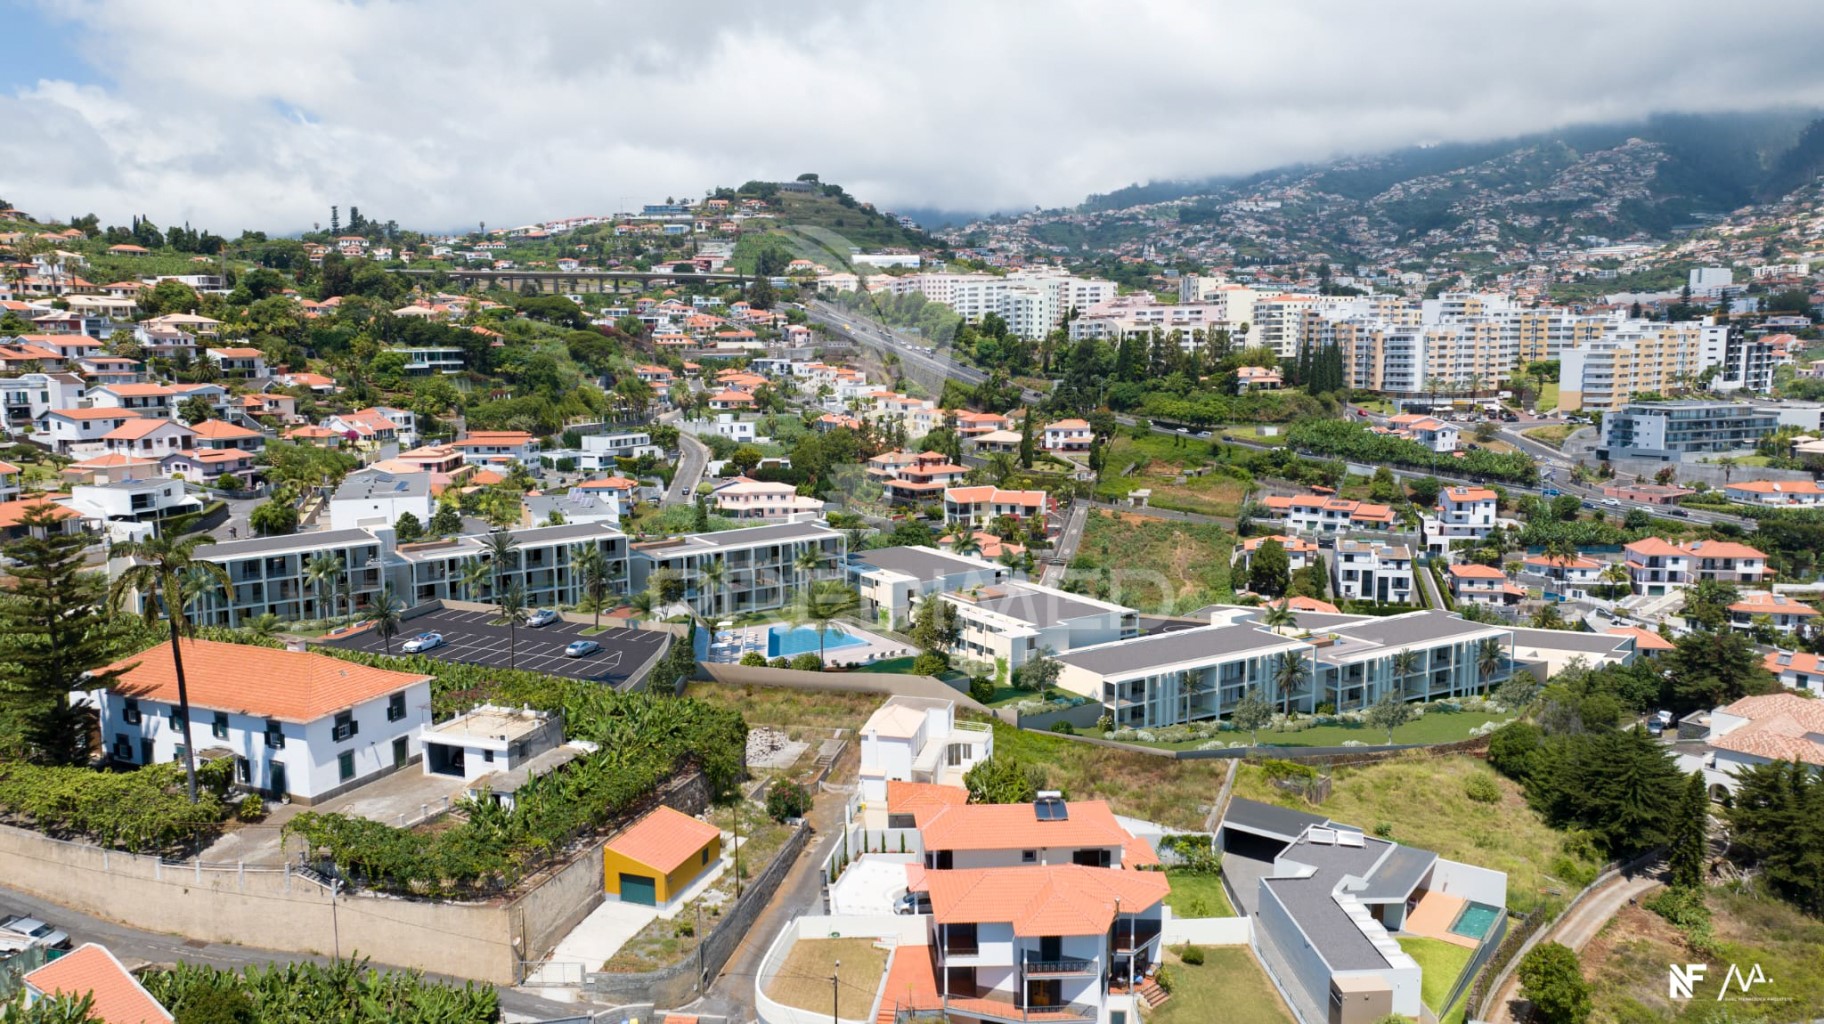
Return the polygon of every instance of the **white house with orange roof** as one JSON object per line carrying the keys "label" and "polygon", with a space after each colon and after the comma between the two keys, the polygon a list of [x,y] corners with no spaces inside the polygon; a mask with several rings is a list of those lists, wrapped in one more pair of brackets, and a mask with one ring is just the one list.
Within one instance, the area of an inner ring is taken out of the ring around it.
{"label": "white house with orange roof", "polygon": [[538,440],[526,431],[473,431],[450,446],[460,451],[466,464],[501,466],[513,461],[528,466],[536,465],[539,458]]}
{"label": "white house with orange roof", "polygon": [[1049,509],[1049,497],[1044,490],[1010,490],[988,485],[947,487],[943,494],[944,517],[946,524],[953,526],[987,527],[1002,516],[1022,521],[1044,517]]}
{"label": "white house with orange roof", "polygon": [[1238,389],[1243,392],[1262,390],[1279,390],[1283,385],[1283,376],[1277,368],[1254,366],[1241,366],[1236,371]]}
{"label": "white house with orange roof", "polygon": [[1762,663],[1764,668],[1775,676],[1785,689],[1809,691],[1814,697],[1824,697],[1824,658],[1812,653],[1780,650],[1774,650],[1766,655]]}
{"label": "white house with orange roof", "polygon": [[86,356],[76,362],[74,369],[89,386],[112,384],[137,383],[143,379],[143,367],[139,360],[121,356],[97,355]]}
{"label": "white house with orange roof", "polygon": [[138,413],[130,410],[101,407],[55,409],[47,410],[38,420],[35,438],[39,443],[48,443],[54,451],[67,454],[99,453],[104,450],[101,438],[128,421],[142,418]]}
{"label": "white house with orange roof", "polygon": [[903,503],[938,502],[946,490],[962,482],[968,473],[967,467],[950,463],[945,455],[938,452],[920,452],[903,461],[887,462],[888,457],[904,455],[909,453],[885,453],[870,460],[870,473],[874,472],[877,465],[883,467],[892,466],[885,480],[885,496],[891,501]]}
{"label": "white house with orange roof", "polygon": [[[184,670],[191,713],[190,731],[198,756],[232,758],[237,782],[279,799],[312,804],[411,763],[419,757],[419,736],[430,721],[430,676],[369,667],[323,655],[188,638],[182,640]],[[143,765],[174,760],[184,744],[171,645],[170,640],[108,668],[121,671],[97,696],[102,740],[110,760],[119,765]],[[269,685],[271,680],[286,680],[282,688]]]}
{"label": "white house with orange roof", "polygon": [[745,520],[784,519],[803,513],[822,512],[824,503],[821,499],[798,494],[796,487],[790,483],[757,481],[745,476],[738,476],[717,482],[708,497],[718,514],[729,518]]}
{"label": "white house with orange roof", "polygon": [[232,347],[213,347],[206,350],[207,355],[213,360],[224,376],[238,378],[267,377],[268,372],[263,353],[260,349],[247,346]]}
{"label": "white house with orange roof", "polygon": [[129,410],[148,416],[168,416],[173,402],[173,390],[169,385],[150,383],[104,385],[92,388],[85,396],[93,408],[115,408]]}
{"label": "white house with orange roof", "polygon": [[66,372],[42,372],[22,374],[0,379],[0,411],[7,426],[15,428],[31,424],[50,409],[76,408],[85,389],[83,379],[75,374]]}
{"label": "white house with orange roof", "polygon": [[104,450],[109,453],[161,459],[168,455],[189,450],[195,446],[196,431],[175,420],[137,417],[123,422],[100,439]]}
{"label": "white house with orange roof", "polygon": [[1751,505],[1781,507],[1812,507],[1824,505],[1824,489],[1815,480],[1785,480],[1779,481],[1764,480],[1760,481],[1742,481],[1726,484],[1724,488],[1726,498],[1732,502]]}
{"label": "white house with orange roof", "polygon": [[1089,423],[1085,420],[1072,418],[1057,421],[1046,425],[1040,435],[1041,447],[1048,451],[1087,452],[1094,436]]}
{"label": "white house with orange roof", "polygon": [[1353,531],[1381,531],[1393,529],[1396,517],[1390,506],[1315,494],[1288,497],[1271,495],[1262,501],[1269,513],[1283,520],[1290,530],[1303,534],[1318,533],[1323,534]]}
{"label": "white house with orange roof", "polygon": [[1582,600],[1588,597],[1592,588],[1603,585],[1601,576],[1607,565],[1600,560],[1579,555],[1570,557],[1541,554],[1528,554],[1523,561],[1525,571],[1546,578],[1548,590],[1569,599]]}
{"label": "white house with orange roof", "polygon": [[933,783],[960,788],[969,769],[993,755],[993,731],[983,724],[957,720],[953,700],[894,694],[873,713],[857,734],[860,742],[859,798],[867,805],[885,802],[889,782]]}
{"label": "white house with orange roof", "polygon": [[224,420],[206,419],[189,427],[194,436],[194,447],[203,450],[241,450],[251,453],[257,453],[263,450],[266,436],[259,432]]}
{"label": "white house with orange roof", "polygon": [[1759,590],[1742,592],[1741,599],[1728,606],[1732,628],[1745,631],[1753,629],[1757,620],[1764,616],[1776,630],[1789,631],[1815,622],[1818,612],[1815,608],[1782,594]]}
{"label": "white house with orange roof", "polygon": [[415,416],[411,411],[377,406],[351,412],[333,414],[324,418],[321,425],[357,442],[374,443],[398,442],[402,447],[416,443]]}
{"label": "white house with orange roof", "polygon": [[1234,560],[1244,574],[1251,566],[1252,558],[1267,541],[1277,542],[1286,553],[1290,569],[1296,571],[1309,565],[1318,556],[1319,548],[1317,543],[1301,537],[1283,534],[1246,538],[1235,549]]}
{"label": "white house with orange roof", "polygon": [[1504,606],[1516,604],[1526,596],[1526,591],[1510,582],[1502,569],[1484,565],[1470,563],[1449,565],[1447,576],[1452,596],[1457,603],[1472,603],[1490,606]]}
{"label": "white house with orange roof", "polygon": [[1473,486],[1450,486],[1440,492],[1437,518],[1426,521],[1426,536],[1433,548],[1448,548],[1450,541],[1461,539],[1481,539],[1498,527],[1498,495],[1492,489]]}
{"label": "white house with orange roof", "polygon": [[[1795,693],[1782,692],[1744,697],[1696,718],[1707,721],[1702,765],[1714,796],[1734,790],[1739,771],[1777,761],[1797,761],[1817,771],[1824,771],[1824,702]],[[1680,767],[1686,770],[1697,755],[1682,755]]]}

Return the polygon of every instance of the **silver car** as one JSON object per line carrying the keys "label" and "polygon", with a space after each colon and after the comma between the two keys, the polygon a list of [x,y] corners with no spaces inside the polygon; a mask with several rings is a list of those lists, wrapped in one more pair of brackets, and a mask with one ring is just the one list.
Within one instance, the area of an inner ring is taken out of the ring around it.
{"label": "silver car", "polygon": [[529,614],[526,621],[527,626],[536,628],[545,626],[557,621],[558,615],[554,610],[546,609],[536,609]]}
{"label": "silver car", "polygon": [[401,649],[406,653],[419,653],[428,651],[440,646],[444,643],[444,638],[439,633],[426,633],[418,635],[403,643]]}
{"label": "silver car", "polygon": [[72,944],[70,936],[61,930],[54,928],[41,920],[21,915],[11,915],[0,919],[0,928],[32,939],[35,944],[57,949],[69,949]]}

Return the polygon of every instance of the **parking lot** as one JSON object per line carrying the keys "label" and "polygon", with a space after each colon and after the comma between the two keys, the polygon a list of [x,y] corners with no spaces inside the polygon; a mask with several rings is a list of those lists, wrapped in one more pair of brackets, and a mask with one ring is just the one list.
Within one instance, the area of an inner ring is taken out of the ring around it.
{"label": "parking lot", "polygon": [[[513,657],[509,657],[509,628],[495,623],[495,611],[461,611],[445,609],[410,618],[392,642],[393,653],[402,653],[402,643],[422,633],[441,633],[445,643],[425,653],[432,658],[505,669],[511,662],[519,669],[621,686],[640,673],[663,652],[668,633],[615,628],[584,637],[589,624],[559,620],[541,628],[518,627]],[[386,646],[371,629],[351,636],[325,642],[331,646],[383,654]],[[562,652],[567,645],[582,638],[599,642],[601,650],[581,658],[566,658]]]}

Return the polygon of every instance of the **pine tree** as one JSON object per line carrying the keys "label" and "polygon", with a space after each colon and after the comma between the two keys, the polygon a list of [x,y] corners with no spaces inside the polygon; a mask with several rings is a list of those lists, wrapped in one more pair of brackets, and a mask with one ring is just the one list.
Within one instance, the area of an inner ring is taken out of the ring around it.
{"label": "pine tree", "polygon": [[102,609],[106,586],[100,575],[83,571],[84,536],[63,532],[61,508],[47,503],[31,507],[20,520],[27,536],[6,546],[5,554],[16,561],[17,588],[0,600],[0,709],[26,743],[35,759],[54,764],[82,764],[89,758],[89,730],[83,715],[67,698],[72,689],[105,686],[107,678],[80,679],[83,673],[110,661],[110,621]]}
{"label": "pine tree", "polygon": [[1034,410],[1028,408],[1023,416],[1022,428],[1019,452],[1019,460],[1022,468],[1031,469],[1033,465],[1035,456],[1035,442],[1036,416]]}
{"label": "pine tree", "polygon": [[1676,809],[1667,852],[1668,881],[1675,888],[1700,889],[1703,883],[1705,859],[1707,855],[1709,802],[1708,792],[1701,770],[1690,774],[1682,800]]}

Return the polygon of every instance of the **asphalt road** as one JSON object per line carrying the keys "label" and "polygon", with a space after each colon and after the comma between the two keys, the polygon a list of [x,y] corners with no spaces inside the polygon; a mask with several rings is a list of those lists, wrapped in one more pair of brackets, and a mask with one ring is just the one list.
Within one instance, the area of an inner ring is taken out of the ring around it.
{"label": "asphalt road", "polygon": [[1055,587],[1062,583],[1068,570],[1068,565],[1080,543],[1087,522],[1088,508],[1086,503],[1078,502],[1071,510],[1054,547],[1048,556],[1048,562],[1039,580],[1042,584]]}
{"label": "asphalt road", "polygon": [[696,489],[702,480],[710,454],[708,447],[687,432],[679,431],[680,460],[671,485],[663,499],[663,503],[671,505],[688,504],[694,501],[694,497],[685,497]]}
{"label": "asphalt road", "polygon": [[[513,631],[494,623],[495,611],[459,611],[448,609],[414,617],[392,642],[392,651],[399,653],[403,642],[421,633],[440,633],[446,643],[425,653],[428,657],[495,668],[509,667],[584,680],[605,682],[619,687],[665,650],[666,633],[645,630],[611,629],[586,637],[581,634],[590,624],[563,620],[538,628],[522,626]],[[329,646],[380,653],[387,649],[379,636],[370,629],[353,635],[324,642]],[[565,646],[579,639],[593,639],[602,645],[600,652],[577,658],[563,656]]]}
{"label": "asphalt road", "polygon": [[[0,886],[0,912],[29,914],[65,930],[77,944],[95,942],[103,945],[132,967],[134,960],[158,964],[182,961],[227,969],[238,969],[252,965],[298,962],[329,963],[331,958],[220,943],[198,942],[174,935],[138,930],[73,911],[53,903]],[[556,1002],[510,988],[497,988],[503,1013],[519,1021],[553,1020],[577,1014],[579,1006]],[[461,986],[462,979],[427,974],[427,978]]]}

